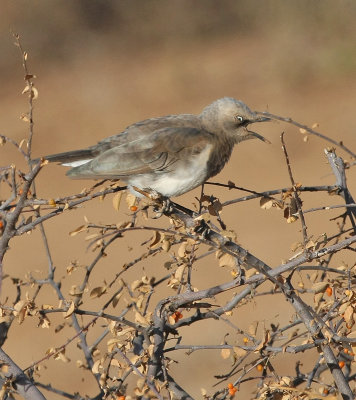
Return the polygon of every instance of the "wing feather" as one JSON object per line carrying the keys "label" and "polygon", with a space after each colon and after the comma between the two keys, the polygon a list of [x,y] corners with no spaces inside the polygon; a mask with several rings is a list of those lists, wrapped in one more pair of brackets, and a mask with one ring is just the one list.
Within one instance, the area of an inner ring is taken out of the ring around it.
{"label": "wing feather", "polygon": [[177,163],[184,163],[187,157],[191,154],[199,154],[204,149],[211,139],[211,134],[197,127],[167,127],[157,130],[150,134],[138,136],[134,135],[130,136],[132,140],[110,148],[97,156],[91,161],[83,165],[73,168],[67,173],[70,177],[77,178],[106,178],[108,179],[129,177],[133,175],[144,174],[148,174],[154,172],[167,172],[171,171],[175,168]]}

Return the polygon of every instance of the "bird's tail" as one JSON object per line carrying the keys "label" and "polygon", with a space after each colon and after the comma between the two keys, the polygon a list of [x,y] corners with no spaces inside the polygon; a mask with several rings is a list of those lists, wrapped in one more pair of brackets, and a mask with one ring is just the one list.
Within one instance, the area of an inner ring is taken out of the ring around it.
{"label": "bird's tail", "polygon": [[[42,159],[47,160],[50,162],[57,162],[63,165],[76,166],[87,162],[91,160],[95,156],[92,149],[83,149],[81,150],[77,150],[66,152],[49,155],[42,157]],[[32,160],[33,163],[40,161],[41,158],[40,158]]]}

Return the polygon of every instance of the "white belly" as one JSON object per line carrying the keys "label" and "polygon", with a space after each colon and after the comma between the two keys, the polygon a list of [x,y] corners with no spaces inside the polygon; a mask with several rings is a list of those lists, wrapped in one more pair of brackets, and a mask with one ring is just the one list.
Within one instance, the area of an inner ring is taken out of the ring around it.
{"label": "white belly", "polygon": [[135,186],[143,190],[146,189],[151,189],[167,197],[172,197],[180,195],[204,183],[207,176],[206,170],[211,148],[211,146],[207,146],[200,154],[192,157],[189,162],[184,163],[180,161],[174,171],[158,173],[158,172],[134,176],[127,180],[130,186]]}

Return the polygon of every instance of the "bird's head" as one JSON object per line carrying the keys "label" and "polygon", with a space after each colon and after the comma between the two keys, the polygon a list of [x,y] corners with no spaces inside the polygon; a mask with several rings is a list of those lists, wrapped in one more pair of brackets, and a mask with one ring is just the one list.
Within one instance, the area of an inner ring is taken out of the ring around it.
{"label": "bird's head", "polygon": [[262,122],[269,121],[269,118],[262,117],[252,111],[241,101],[229,97],[225,97],[215,101],[204,109],[200,116],[204,128],[213,133],[219,134],[223,134],[236,143],[253,138],[257,138],[268,143],[269,141],[257,133],[247,129],[248,125],[257,122]]}

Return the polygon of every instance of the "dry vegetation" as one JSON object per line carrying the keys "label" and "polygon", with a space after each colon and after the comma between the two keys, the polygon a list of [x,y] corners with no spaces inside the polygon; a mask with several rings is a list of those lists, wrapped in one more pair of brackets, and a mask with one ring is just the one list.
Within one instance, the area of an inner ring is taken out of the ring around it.
{"label": "dry vegetation", "polygon": [[[58,96],[47,93],[59,115],[47,123],[45,136],[37,131],[37,120],[41,129],[41,89],[41,77],[35,78],[27,64],[27,54],[16,40],[23,62],[27,108],[19,111],[27,133],[1,135],[0,195],[0,255],[2,274],[0,340],[2,398],[21,396],[28,399],[63,398],[81,399],[190,398],[224,399],[233,398],[288,399],[353,398],[355,389],[356,304],[355,277],[356,208],[352,195],[356,189],[354,179],[355,137],[344,128],[349,124],[336,108],[323,114],[322,124],[327,126],[327,134],[316,124],[304,125],[287,118],[264,112],[280,124],[272,125],[275,153],[266,153],[263,165],[257,149],[245,147],[247,155],[241,154],[237,180],[234,168],[201,191],[190,192],[168,212],[156,219],[161,203],[150,199],[139,203],[124,192],[120,182],[101,182],[82,189],[63,179],[63,187],[58,176],[48,178],[51,168],[44,162],[32,164],[32,150],[37,155],[57,151],[56,144],[82,140],[69,134],[68,139],[48,136],[47,130],[57,123],[66,128],[76,101],[62,106]],[[198,69],[205,78],[217,77],[225,91],[237,66],[234,42],[228,39],[233,21],[239,26],[239,34],[243,34],[246,18],[256,28],[263,15],[272,20],[270,14],[231,1],[224,11],[207,1],[206,15],[195,13],[186,1],[187,10],[177,7],[177,22],[191,15],[185,34],[179,36],[179,24],[170,24],[162,16],[171,12],[153,2],[138,9],[134,1],[132,8],[109,6],[79,14],[91,28],[92,40],[99,31],[108,38],[116,20],[122,21],[115,32],[131,39],[130,44],[118,38],[119,51],[135,52],[135,45],[147,37],[156,42],[158,58],[164,40],[158,32],[164,31],[174,37],[177,47],[167,49],[170,59],[182,45],[186,56],[172,86],[169,78],[177,68],[176,63],[165,60],[167,73],[155,72],[156,65],[144,54],[145,70],[132,65],[137,80],[133,82],[123,73],[121,80],[123,95],[130,105],[139,103],[149,115],[153,106],[150,102],[161,79],[173,92],[172,104],[187,95],[182,87],[190,86],[193,99],[216,88],[193,86],[198,73],[187,80],[190,63],[212,59],[208,69]],[[304,62],[298,63],[300,54],[290,56],[290,63],[271,73],[264,89],[274,86],[298,97],[297,87],[308,82],[314,108],[327,96],[315,95],[312,82],[319,65],[327,64],[321,82],[343,67],[347,78],[352,56],[343,63],[327,52],[315,61],[313,52],[304,52]],[[351,12],[341,23],[324,7],[323,16],[329,28],[347,34],[352,31],[347,22]],[[202,55],[184,41],[185,35],[201,42],[207,37],[217,42]],[[48,61],[57,62],[69,49],[47,43]],[[104,105],[93,104],[93,113],[111,101],[115,93],[109,91],[98,94]],[[73,57],[86,37],[79,32],[69,51]],[[90,85],[82,87],[84,99],[95,93],[95,83],[90,78]],[[251,90],[260,98],[262,78],[257,77]],[[155,5],[162,12],[149,21],[145,17]],[[331,116],[337,117],[338,134],[330,132]],[[38,38],[28,36],[35,46],[31,62],[36,63]],[[253,42],[246,40],[247,59],[256,49]],[[61,73],[55,70],[45,82],[54,84]],[[241,82],[259,74],[246,69]],[[287,10],[298,16],[305,15],[297,5]],[[129,119],[143,119],[140,110],[134,109]],[[207,24],[207,17],[216,13],[214,29]],[[153,24],[161,24],[153,36],[148,35]],[[159,75],[150,84],[145,81],[150,73]],[[301,108],[298,120],[304,121],[304,113],[314,114]],[[345,41],[342,55],[346,57],[350,48]],[[276,59],[281,61],[286,56],[275,50]],[[327,183],[320,184],[318,177],[326,174]],[[82,122],[83,130],[89,125],[87,114]],[[274,79],[279,73],[287,88]],[[157,104],[166,111],[164,97]],[[306,28],[313,19],[309,15],[304,21]],[[289,74],[289,68],[294,62],[299,66]],[[344,96],[352,98],[345,83]],[[84,71],[79,68],[76,73],[79,81]],[[304,107],[307,101],[303,92],[300,98]],[[67,88],[67,97],[76,94]],[[316,147],[314,138],[320,140],[321,146]],[[94,76],[95,65],[87,73]],[[240,90],[252,85],[241,83]],[[195,101],[185,100],[186,106]]]}

